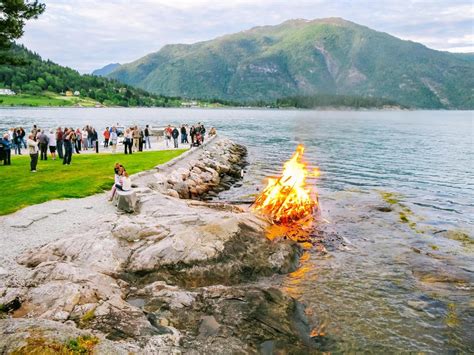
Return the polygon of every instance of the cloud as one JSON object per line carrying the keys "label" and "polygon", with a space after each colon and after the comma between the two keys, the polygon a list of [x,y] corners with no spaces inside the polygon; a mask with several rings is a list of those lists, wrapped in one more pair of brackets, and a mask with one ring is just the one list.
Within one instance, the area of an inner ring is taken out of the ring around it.
{"label": "cloud", "polygon": [[345,0],[241,0],[224,1],[204,0],[96,0],[71,1],[67,0],[43,0],[47,7],[45,13],[37,20],[28,22],[21,42],[44,57],[86,73],[112,62],[129,62],[154,51],[169,43],[192,43],[243,30],[256,26],[277,24],[291,18],[308,18],[341,17],[402,38],[420,42],[432,48],[443,50],[471,50],[473,45],[472,22],[474,11],[471,1],[451,0],[415,0],[401,2],[397,0],[376,1],[368,0],[353,1]]}

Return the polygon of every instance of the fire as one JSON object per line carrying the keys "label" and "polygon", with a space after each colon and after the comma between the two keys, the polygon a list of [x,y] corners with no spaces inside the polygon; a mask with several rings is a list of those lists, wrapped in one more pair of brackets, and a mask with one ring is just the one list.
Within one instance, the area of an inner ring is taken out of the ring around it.
{"label": "fire", "polygon": [[311,219],[315,210],[318,209],[317,194],[306,182],[307,177],[314,177],[319,175],[319,171],[310,172],[302,159],[304,151],[304,146],[299,145],[292,158],[285,163],[283,169],[283,173],[278,179],[270,178],[266,187],[254,203],[252,207],[254,211],[269,218],[274,224],[290,224],[305,219]]}

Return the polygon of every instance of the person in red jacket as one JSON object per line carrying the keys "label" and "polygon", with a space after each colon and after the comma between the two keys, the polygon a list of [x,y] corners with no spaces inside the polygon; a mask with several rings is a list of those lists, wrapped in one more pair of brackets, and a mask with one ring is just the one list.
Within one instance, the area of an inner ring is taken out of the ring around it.
{"label": "person in red jacket", "polygon": [[109,127],[106,127],[105,131],[103,132],[104,140],[104,148],[107,148],[109,144],[110,134]]}

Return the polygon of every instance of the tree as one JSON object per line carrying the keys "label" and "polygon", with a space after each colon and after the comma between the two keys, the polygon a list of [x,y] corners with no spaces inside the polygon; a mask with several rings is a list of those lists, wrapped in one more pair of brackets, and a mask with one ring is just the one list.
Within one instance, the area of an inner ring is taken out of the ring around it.
{"label": "tree", "polygon": [[23,29],[26,21],[32,19],[37,18],[45,9],[45,5],[37,0],[32,1],[26,0],[0,0],[0,64],[11,63],[15,63],[15,59],[11,57],[6,53],[14,40],[20,38],[24,33]]}

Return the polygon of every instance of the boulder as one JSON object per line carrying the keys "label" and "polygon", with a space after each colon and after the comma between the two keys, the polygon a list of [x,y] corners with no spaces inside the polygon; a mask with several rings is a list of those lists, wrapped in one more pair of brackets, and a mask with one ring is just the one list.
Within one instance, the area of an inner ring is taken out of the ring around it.
{"label": "boulder", "polygon": [[138,205],[138,198],[134,190],[126,191],[121,191],[117,190],[114,197],[114,202],[116,205],[118,210],[130,213],[136,212]]}

